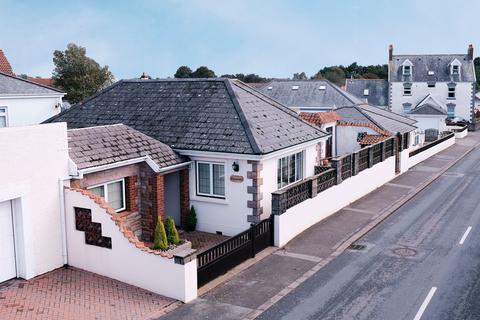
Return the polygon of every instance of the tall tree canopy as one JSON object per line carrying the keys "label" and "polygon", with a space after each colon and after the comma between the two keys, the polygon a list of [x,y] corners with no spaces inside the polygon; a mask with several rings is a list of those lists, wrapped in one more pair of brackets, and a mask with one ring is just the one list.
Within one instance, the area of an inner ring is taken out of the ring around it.
{"label": "tall tree canopy", "polygon": [[192,73],[192,70],[187,66],[182,66],[178,68],[174,76],[176,78],[190,78]]}
{"label": "tall tree canopy", "polygon": [[388,79],[388,64],[380,65],[375,65],[361,66],[355,62],[346,67],[342,65],[325,67],[317,72],[311,79],[326,79],[340,86],[344,84],[346,78],[350,78],[351,77],[355,78],[376,79]]}
{"label": "tall tree canopy", "polygon": [[474,59],[475,72],[477,81],[477,88],[480,89],[480,57],[478,57]]}
{"label": "tall tree canopy", "polygon": [[191,73],[190,77],[193,78],[215,78],[216,76],[214,71],[205,66],[202,66],[198,68],[193,72]]}
{"label": "tall tree canopy", "polygon": [[248,83],[262,83],[267,82],[270,80],[268,79],[260,76],[256,74],[248,74],[246,75],[242,73],[239,73],[235,74],[224,74],[220,77],[234,79],[238,79],[243,82]]}
{"label": "tall tree canopy", "polygon": [[302,72],[300,73],[295,73],[293,74],[293,78],[291,79],[296,80],[308,80],[308,78],[306,74],[304,73],[306,72]]}
{"label": "tall tree canopy", "polygon": [[112,74],[109,70],[108,66],[101,66],[94,60],[86,56],[86,48],[70,43],[65,51],[55,50],[53,60],[55,67],[53,74],[54,85],[63,89],[66,93],[66,100],[72,103],[76,103],[95,93],[99,90],[111,84],[114,78]]}

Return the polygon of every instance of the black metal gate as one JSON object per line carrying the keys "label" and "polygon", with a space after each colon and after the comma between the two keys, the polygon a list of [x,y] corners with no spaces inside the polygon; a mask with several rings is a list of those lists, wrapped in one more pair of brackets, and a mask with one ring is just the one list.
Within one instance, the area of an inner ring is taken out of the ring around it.
{"label": "black metal gate", "polygon": [[252,224],[249,229],[238,234],[211,248],[197,256],[197,282],[199,287],[205,284],[228,271],[237,265],[250,258],[254,258],[256,254],[269,246],[273,245],[273,221],[274,217],[273,214],[270,218],[266,219],[255,225]]}

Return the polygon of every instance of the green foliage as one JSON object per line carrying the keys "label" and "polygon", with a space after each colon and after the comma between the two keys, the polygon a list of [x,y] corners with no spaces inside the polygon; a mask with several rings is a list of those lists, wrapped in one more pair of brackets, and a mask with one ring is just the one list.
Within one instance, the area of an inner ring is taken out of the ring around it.
{"label": "green foliage", "polygon": [[294,73],[293,78],[291,79],[296,80],[308,80],[308,78],[306,74],[304,73],[306,72],[303,72],[299,73]]}
{"label": "green foliage", "polygon": [[380,79],[388,79],[388,64],[380,65],[375,65],[361,66],[355,62],[346,67],[341,65],[337,66],[333,66],[325,67],[317,72],[311,79],[326,79],[340,86],[345,84],[345,78],[349,78]]}
{"label": "green foliage", "polygon": [[171,217],[167,217],[165,223],[165,229],[168,243],[171,244],[177,245],[180,241],[178,232],[175,225],[174,219]]}
{"label": "green foliage", "polygon": [[332,82],[337,85],[341,86],[344,83],[346,76],[344,69],[342,66],[335,66],[331,67],[326,67],[321,70],[314,75],[313,78],[316,79],[326,79]]}
{"label": "green foliage", "polygon": [[165,228],[163,222],[159,219],[156,226],[154,233],[154,242],[153,249],[158,250],[166,250],[168,249],[168,245],[166,233]]}
{"label": "green foliage", "polygon": [[197,218],[196,214],[195,209],[192,205],[188,216],[187,225],[187,230],[190,231],[195,231],[197,223]]}
{"label": "green foliage", "polygon": [[216,76],[213,70],[211,70],[207,67],[206,66],[202,66],[198,68],[193,72],[192,72],[190,77],[193,78],[215,78]]}
{"label": "green foliage", "polygon": [[66,100],[72,103],[76,103],[95,93],[99,90],[111,84],[114,78],[107,66],[101,66],[94,60],[86,56],[86,48],[70,43],[65,51],[55,50],[53,60],[55,67],[52,78],[55,86],[61,88],[67,93]]}
{"label": "green foliage", "polygon": [[187,66],[182,66],[178,68],[174,76],[176,78],[190,78],[192,73],[192,70]]}

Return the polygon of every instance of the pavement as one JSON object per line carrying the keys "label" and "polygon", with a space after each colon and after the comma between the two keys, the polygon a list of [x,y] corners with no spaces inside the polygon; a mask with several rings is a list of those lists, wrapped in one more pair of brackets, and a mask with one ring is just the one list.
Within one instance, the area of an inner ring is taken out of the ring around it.
{"label": "pavement", "polygon": [[[280,250],[273,249],[253,263],[247,261],[248,267],[239,266],[230,276],[223,277],[222,282],[210,287],[194,301],[184,305],[165,315],[160,319],[253,319],[257,317],[268,319],[279,319],[281,314],[287,319],[357,319],[356,317],[343,316],[336,313],[331,318],[316,313],[320,308],[331,305],[333,300],[328,300],[328,292],[319,292],[323,299],[316,301],[317,296],[313,296],[305,305],[301,299],[305,299],[316,290],[322,290],[324,281],[332,281],[331,294],[335,294],[335,278],[340,276],[335,271],[350,272],[344,256],[358,253],[345,252],[349,245],[366,234],[376,226],[381,229],[389,215],[395,212],[395,217],[402,217],[401,209],[434,181],[450,174],[449,180],[455,180],[456,175],[454,171],[445,173],[445,171],[470,152],[480,140],[480,133],[474,132],[464,139],[460,140],[453,146],[437,154],[414,167],[407,172],[305,231]],[[376,278],[375,272],[369,272],[368,265],[362,270],[365,281],[371,277]],[[358,297],[366,306],[371,296],[367,293]],[[299,294],[302,298],[296,299],[298,289],[311,285]],[[377,270],[379,277],[383,277],[386,272]],[[374,251],[368,247],[362,254]],[[344,294],[348,295],[349,289],[346,285]],[[349,306],[348,300],[344,298],[343,304]],[[386,317],[377,319],[403,319]],[[355,284],[355,278],[352,279],[350,285]],[[312,279],[321,279],[314,283]],[[358,319],[375,319],[366,317]],[[370,261],[374,266],[376,261]],[[389,270],[395,273],[397,269]],[[342,299],[339,294],[336,299]],[[302,313],[303,308],[308,311]],[[449,192],[448,188],[443,192]]]}
{"label": "pavement", "polygon": [[[480,319],[480,250],[480,171],[478,167],[480,160],[480,149],[476,148],[407,202],[393,214],[355,243],[366,247],[360,250],[347,250],[264,312],[257,319],[362,319],[375,320],[420,319],[425,320]],[[415,167],[412,174],[435,172],[455,155],[455,146]],[[407,181],[414,181],[408,174],[391,183],[408,185]],[[477,133],[470,138],[478,138]]]}
{"label": "pavement", "polygon": [[119,281],[92,273],[73,268],[61,268],[34,278],[28,281],[19,279],[7,281],[0,286],[0,319],[4,320],[31,319],[52,320],[75,319],[84,320],[95,319],[123,319],[127,320],[156,318],[177,304],[176,300],[170,299]]}

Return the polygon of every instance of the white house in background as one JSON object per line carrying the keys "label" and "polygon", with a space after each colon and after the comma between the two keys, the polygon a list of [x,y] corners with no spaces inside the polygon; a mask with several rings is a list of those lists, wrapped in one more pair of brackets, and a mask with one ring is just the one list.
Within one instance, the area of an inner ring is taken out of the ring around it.
{"label": "white house in background", "polygon": [[48,121],[66,121],[70,129],[122,123],[165,144],[179,154],[190,159],[189,174],[181,184],[189,187],[189,204],[195,207],[198,220],[197,228],[202,231],[234,235],[249,228],[250,224],[269,217],[271,213],[271,193],[314,174],[314,166],[320,162],[321,156],[320,152],[327,142],[328,134],[299,118],[295,112],[237,80],[219,79],[172,79],[158,80],[137,79],[120,81]]}
{"label": "white house in background", "polygon": [[68,153],[66,124],[62,123],[54,124],[8,128],[0,128],[0,196],[0,282],[17,277],[28,279],[60,267],[66,263],[66,249],[62,246],[64,237],[62,225],[62,214],[63,181],[68,178]]}
{"label": "white house in background", "polygon": [[463,118],[474,127],[475,121],[473,96],[474,97],[476,79],[473,60],[473,46],[470,44],[466,54],[407,55],[393,55],[393,45],[389,49],[389,107],[391,111],[413,117],[417,120],[421,119],[418,124],[422,130],[433,129],[440,131],[442,129],[438,122],[443,113],[443,119]]}
{"label": "white house in background", "polygon": [[65,94],[59,90],[49,87],[9,74],[0,72],[0,127],[11,127],[38,124],[55,115],[60,113],[62,105],[62,98]]}

